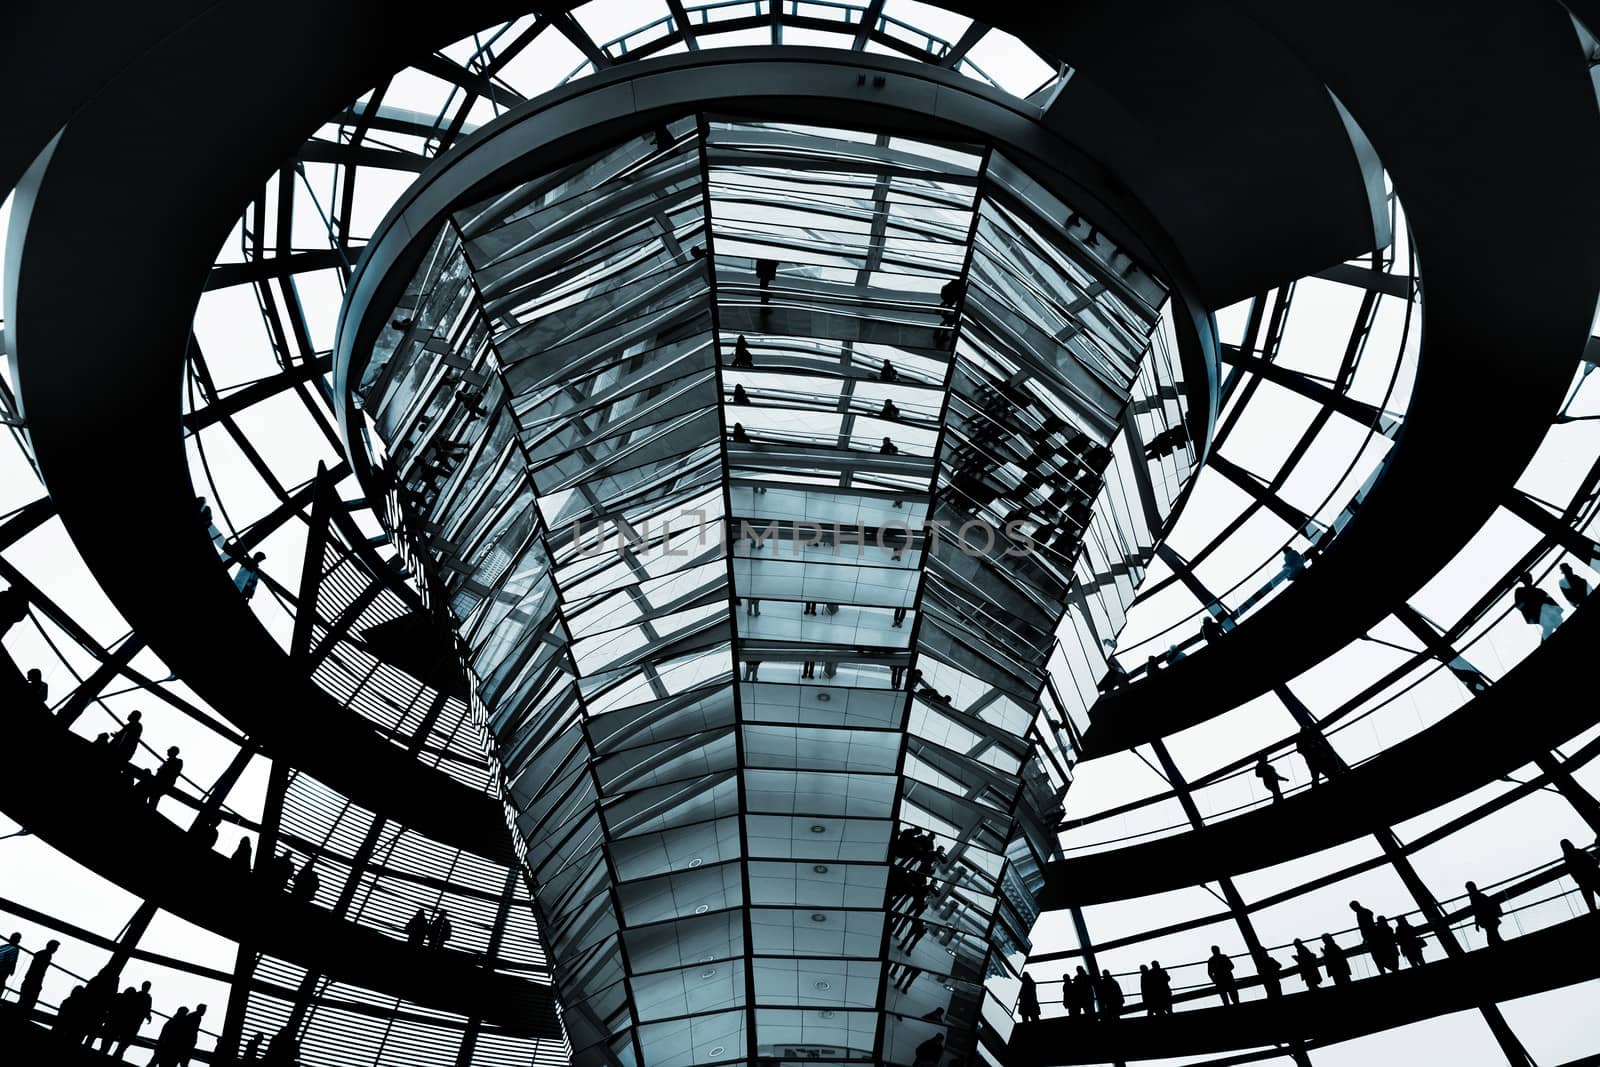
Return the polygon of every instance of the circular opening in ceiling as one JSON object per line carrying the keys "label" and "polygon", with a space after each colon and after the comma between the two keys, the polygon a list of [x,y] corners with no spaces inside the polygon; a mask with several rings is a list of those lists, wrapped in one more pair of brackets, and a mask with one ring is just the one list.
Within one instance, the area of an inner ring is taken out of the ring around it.
{"label": "circular opening in ceiling", "polygon": [[821,834],[826,832],[826,827],[821,824],[814,824],[810,826],[810,832],[816,834]]}

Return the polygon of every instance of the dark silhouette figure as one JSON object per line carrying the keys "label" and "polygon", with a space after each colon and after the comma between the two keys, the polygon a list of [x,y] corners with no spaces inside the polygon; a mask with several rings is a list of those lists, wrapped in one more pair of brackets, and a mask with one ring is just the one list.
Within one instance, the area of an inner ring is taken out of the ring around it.
{"label": "dark silhouette figure", "polygon": [[1319,783],[1320,779],[1325,777],[1331,780],[1337,768],[1331,749],[1325,737],[1312,724],[1301,728],[1297,736],[1297,749],[1307,766],[1313,788]]}
{"label": "dark silhouette figure", "polygon": [[734,349],[734,356],[732,366],[737,367],[754,367],[753,354],[745,335],[739,334],[736,338]]}
{"label": "dark silhouette figure", "polygon": [[879,376],[879,380],[883,382],[893,382],[897,380],[898,375],[896,369],[891,361],[885,360],[880,368]]}
{"label": "dark silhouette figure", "polygon": [[1333,939],[1330,934],[1325,933],[1322,937],[1322,961],[1330,979],[1336,987],[1350,983],[1351,972],[1346,953]]}
{"label": "dark silhouette figure", "polygon": [[1159,994],[1156,990],[1153,976],[1147,964],[1140,964],[1138,981],[1141,1001],[1146,1008],[1147,1016],[1155,1017],[1158,1013]]}
{"label": "dark silhouette figure", "polygon": [[276,1034],[270,1043],[265,1057],[262,1062],[264,1067],[291,1067],[298,1062],[297,1058],[300,1050],[298,1041],[290,1028],[286,1027]]}
{"label": "dark silhouette figure", "polygon": [[27,671],[26,680],[31,700],[41,707],[48,707],[48,684],[43,680],[41,669],[33,668]]}
{"label": "dark silhouette figure", "polygon": [[447,913],[444,909],[440,909],[429,927],[428,934],[428,948],[435,950],[442,949],[449,940],[453,932]]}
{"label": "dark silhouette figure", "polygon": [[151,1062],[152,1067],[176,1067],[180,1062],[180,1050],[186,1035],[189,1010],[185,1007],[179,1007],[172,1017],[168,1019],[161,1029],[157,1038]]}
{"label": "dark silhouette figure", "polygon": [[421,947],[426,939],[429,927],[429,922],[425,909],[419,908],[404,928],[408,944],[414,947]]}
{"label": "dark silhouette figure", "polygon": [[1021,988],[1018,1001],[1018,1010],[1023,1022],[1034,1022],[1039,1020],[1041,1013],[1035,981],[1030,975],[1024,974],[1021,980]]}
{"label": "dark silhouette figure", "polygon": [[248,875],[252,867],[252,847],[249,837],[241,837],[236,848],[230,857],[230,861],[234,868]]}
{"label": "dark silhouette figure", "polygon": [[1186,428],[1181,424],[1155,435],[1145,446],[1144,453],[1147,462],[1175,453],[1183,448],[1187,440]]}
{"label": "dark silhouette figure", "polygon": [[890,437],[885,436],[880,447],[880,454],[889,455],[895,455],[899,454],[899,450]]}
{"label": "dark silhouette figure", "polygon": [[1562,839],[1560,845],[1566,873],[1576,884],[1590,912],[1596,911],[1596,896],[1600,894],[1600,859],[1590,852],[1576,848],[1570,840]]}
{"label": "dark silhouette figure", "polygon": [[940,1033],[918,1045],[915,1050],[915,1067],[936,1067],[942,1059],[944,1053],[945,1041],[944,1035]]}
{"label": "dark silhouette figure", "polygon": [[745,675],[744,680],[747,682],[753,682],[758,680],[758,674],[761,661],[755,660],[747,660],[745,666]]}
{"label": "dark silhouette figure", "polygon": [[1409,965],[1414,968],[1423,966],[1424,962],[1425,943],[1420,931],[1411,925],[1403,915],[1395,919],[1394,936],[1397,947]]}
{"label": "dark silhouette figure", "polygon": [[1234,973],[1234,965],[1231,959],[1221,953],[1218,946],[1213,945],[1207,963],[1207,971],[1224,1005],[1240,1003]]}
{"label": "dark silhouette figure", "polygon": [[1150,965],[1150,976],[1152,992],[1155,998],[1153,1015],[1171,1015],[1173,999],[1170,974],[1155,960]]}
{"label": "dark silhouette figure", "polygon": [[1519,579],[1520,584],[1513,593],[1513,604],[1527,623],[1541,628],[1541,641],[1546,640],[1562,621],[1562,611],[1551,596],[1534,584],[1531,573],[1524,572]]}
{"label": "dark silhouette figure", "polygon": [[258,867],[263,868],[262,873],[266,881],[267,888],[273,891],[282,891],[288,888],[294,873],[293,861],[289,853],[283,852],[267,858],[263,861],[258,855]]}
{"label": "dark silhouette figure", "polygon": [[1381,974],[1387,971],[1399,972],[1399,950],[1396,936],[1386,917],[1380,915],[1375,918],[1373,929],[1373,941],[1370,946],[1374,962]]}
{"label": "dark silhouette figure", "polygon": [[143,730],[141,711],[134,710],[129,713],[127,720],[109,741],[111,755],[120,762],[127,762],[137,751]]}
{"label": "dark silhouette figure", "polygon": [[13,932],[4,944],[0,944],[0,998],[2,998],[17,967],[20,959],[20,932]]}
{"label": "dark silhouette figure", "polygon": [[901,628],[908,614],[908,609],[904,607],[894,608],[892,623],[892,628]]}
{"label": "dark silhouette figure", "polygon": [[1262,754],[1259,758],[1254,771],[1255,775],[1271,793],[1275,803],[1283,798],[1282,783],[1285,779],[1273,766],[1266,755]]}
{"label": "dark silhouette figure", "polygon": [[149,807],[156,807],[160,799],[164,796],[175,786],[181,775],[183,764],[178,747],[174,746],[168,749],[166,758],[158,768],[144,784],[144,798]]}
{"label": "dark silhouette figure", "polygon": [[152,1018],[152,1001],[149,981],[144,981],[139,989],[130,986],[119,995],[110,1007],[102,1035],[102,1051],[106,1051],[119,1060],[137,1037],[141,1027]]}
{"label": "dark silhouette figure", "polygon": [[1502,911],[1499,903],[1480,891],[1474,882],[1468,881],[1465,886],[1475,926],[1483,930],[1490,946],[1501,944],[1502,940],[1499,930],[1502,920]]}
{"label": "dark silhouette figure", "polygon": [[207,1006],[201,1003],[186,1016],[182,1030],[177,1036],[177,1040],[172,1051],[174,1067],[188,1067],[198,1042],[199,1032]]}
{"label": "dark silhouette figure", "polygon": [[33,955],[19,987],[18,1006],[25,1018],[35,1007],[45,978],[49,970],[56,950],[60,947],[58,941],[50,940],[43,949]]}
{"label": "dark silhouette figure", "polygon": [[240,1057],[240,1067],[246,1067],[260,1063],[260,1047],[264,1039],[264,1035],[258,1031],[250,1040]]}
{"label": "dark silhouette figure", "polygon": [[1378,968],[1380,975],[1383,971],[1383,962],[1379,946],[1382,936],[1377,929],[1377,921],[1372,911],[1366,908],[1357,901],[1351,901],[1349,905],[1356,918],[1358,931],[1364,946],[1372,957],[1374,965]]}
{"label": "dark silhouette figure", "polygon": [[885,398],[879,414],[880,418],[892,420],[897,419],[900,414],[900,410],[891,399]]}
{"label": "dark silhouette figure", "polygon": [[1110,1021],[1120,1017],[1125,1001],[1124,995],[1119,985],[1108,969],[1102,969],[1101,975],[1094,985],[1100,1007],[1100,1018]]}
{"label": "dark silhouette figure", "polygon": [[1293,955],[1296,971],[1308,990],[1319,988],[1322,983],[1322,976],[1318,966],[1318,959],[1315,953],[1304,944],[1302,940],[1297,938],[1294,942],[1295,951]]}
{"label": "dark silhouette figure", "polygon": [[1574,609],[1581,605],[1588,596],[1590,589],[1588,582],[1574,571],[1569,563],[1563,562],[1559,566],[1563,576],[1558,584],[1563,596]]}
{"label": "dark silhouette figure", "polygon": [[320,887],[320,878],[315,869],[313,861],[307,861],[295,877],[291,894],[292,899],[305,903],[312,903]]}
{"label": "dark silhouette figure", "polygon": [[1083,965],[1077,967],[1076,974],[1063,982],[1063,1002],[1069,1017],[1076,1017],[1080,1015],[1090,1018],[1095,1016],[1094,982]]}
{"label": "dark silhouette figure", "polygon": [[1224,632],[1220,623],[1216,618],[1208,615],[1201,623],[1201,635],[1207,644],[1213,644],[1222,637]]}
{"label": "dark silhouette figure", "polygon": [[764,306],[769,302],[770,296],[769,289],[777,274],[778,264],[775,260],[759,258],[755,260],[755,272],[760,290],[760,301]]}
{"label": "dark silhouette figure", "polygon": [[57,1013],[51,1024],[51,1029],[57,1036],[70,1043],[82,1044],[89,1028],[90,1021],[88,1017],[87,998],[83,984],[73,988],[58,1006]]}
{"label": "dark silhouette figure", "polygon": [[733,403],[742,405],[750,403],[749,397],[742,384],[735,384],[733,394]]}
{"label": "dark silhouette figure", "polygon": [[750,443],[750,437],[741,422],[735,422],[732,432],[732,442],[744,444]]}

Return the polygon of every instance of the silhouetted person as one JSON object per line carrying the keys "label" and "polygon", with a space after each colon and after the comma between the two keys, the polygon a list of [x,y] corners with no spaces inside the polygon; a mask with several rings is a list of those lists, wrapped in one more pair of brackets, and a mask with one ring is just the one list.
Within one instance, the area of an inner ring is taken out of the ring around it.
{"label": "silhouetted person", "polygon": [[750,443],[750,438],[742,423],[736,422],[733,427],[732,434],[732,440],[736,443]]}
{"label": "silhouetted person", "polygon": [[898,418],[900,414],[900,410],[891,399],[885,398],[879,414],[880,418],[892,420]]}
{"label": "silhouetted person", "polygon": [[56,1015],[51,1024],[51,1029],[60,1038],[72,1044],[82,1044],[89,1027],[85,989],[82,984],[73,988],[58,1006]]}
{"label": "silhouetted person", "polygon": [[1380,915],[1375,918],[1373,929],[1374,940],[1370,947],[1373,959],[1381,975],[1386,971],[1399,972],[1399,951],[1396,936],[1386,917]]}
{"label": "silhouetted person", "polygon": [[241,563],[235,577],[236,586],[243,599],[247,601],[252,598],[259,582],[260,574],[260,564],[266,557],[264,553],[258,552],[253,554],[245,561]]}
{"label": "silhouetted person", "polygon": [[903,953],[909,956],[926,934],[926,922],[920,918],[915,918],[910,925],[905,936],[901,942],[901,948]]}
{"label": "silhouetted person", "polygon": [[276,1033],[269,1044],[267,1052],[262,1062],[264,1067],[293,1067],[299,1053],[299,1043],[290,1028],[286,1027]]}
{"label": "silhouetted person", "polygon": [[109,1010],[102,1038],[102,1051],[108,1051],[115,1058],[120,1060],[128,1048],[137,1037],[140,1030],[152,1017],[152,1001],[149,981],[144,981],[138,990],[131,986],[124,990],[116,999]]}
{"label": "silhouetted person", "polygon": [[1102,969],[1101,975],[1094,985],[1100,1008],[1100,1018],[1107,1020],[1115,1020],[1120,1017],[1125,1001],[1124,995],[1119,985],[1108,969]]}
{"label": "silhouetted person", "polygon": [[1138,979],[1140,998],[1146,1009],[1147,1015],[1152,1017],[1158,1014],[1158,1005],[1159,995],[1155,990],[1154,980],[1148,965],[1140,963]]}
{"label": "silhouetted person", "polygon": [[1562,621],[1562,611],[1551,596],[1534,584],[1531,573],[1525,572],[1519,578],[1520,584],[1513,593],[1513,604],[1528,624],[1539,626],[1541,630],[1541,641],[1546,640]]}
{"label": "silhouetted person", "polygon": [[753,354],[745,335],[739,334],[736,338],[734,349],[734,356],[732,366],[737,367],[754,367]]}
{"label": "silhouetted person", "polygon": [[885,436],[880,447],[880,454],[889,455],[897,455],[899,450],[890,437]]}
{"label": "silhouetted person", "polygon": [[175,746],[168,749],[166,758],[149,779],[144,790],[144,798],[150,807],[157,807],[159,800],[163,797],[175,786],[181,775],[183,764],[178,748]]}
{"label": "silhouetted person", "polygon": [[1033,1022],[1039,1020],[1041,1013],[1035,981],[1031,975],[1023,974],[1021,981],[1021,988],[1018,1001],[1018,1010],[1024,1022]]}
{"label": "silhouetted person", "polygon": [[1394,936],[1397,947],[1411,967],[1421,967],[1425,961],[1424,957],[1425,943],[1420,931],[1409,923],[1403,915],[1394,920]]}
{"label": "silhouetted person", "polygon": [[1285,779],[1273,766],[1266,755],[1262,754],[1259,758],[1254,771],[1255,775],[1270,792],[1275,802],[1282,800],[1282,783]]}
{"label": "silhouetted person", "polygon": [[177,1067],[181,1048],[186,1035],[188,1011],[187,1007],[179,1007],[172,1017],[168,1019],[159,1032],[151,1061],[152,1067]]}
{"label": "silhouetted person", "polygon": [[7,632],[11,627],[27,618],[29,607],[26,595],[17,587],[13,586],[0,592],[0,634]]}
{"label": "silhouetted person", "polygon": [[1187,441],[1186,428],[1180,424],[1156,435],[1145,445],[1144,454],[1147,461],[1170,455],[1182,449]]}
{"label": "silhouetted person", "polygon": [[59,942],[51,939],[43,949],[34,954],[19,986],[18,1005],[25,1020],[36,1005],[42,985],[51,965],[55,953],[59,946]]}
{"label": "silhouetted person", "polygon": [[1201,635],[1207,644],[1214,643],[1223,636],[1223,630],[1220,622],[1214,617],[1208,615],[1201,623]]}
{"label": "silhouetted person", "polygon": [[119,761],[126,762],[137,752],[143,729],[141,711],[133,710],[129,714],[126,722],[112,736],[109,742],[110,754]]}
{"label": "silhouetted person", "polygon": [[1083,965],[1078,965],[1076,975],[1063,980],[1063,1003],[1069,1017],[1085,1016],[1091,1018],[1095,1017],[1095,1003],[1093,981]]}
{"label": "silhouetted person", "polygon": [[198,818],[189,832],[199,846],[209,851],[216,845],[219,835],[220,815],[213,814]]}
{"label": "silhouetted person", "polygon": [[1331,935],[1325,933],[1322,938],[1322,963],[1330,979],[1336,987],[1350,983],[1351,971],[1345,951],[1334,941]]}
{"label": "silhouetted person", "polygon": [[172,1051],[174,1067],[188,1067],[197,1046],[200,1028],[207,1008],[206,1004],[200,1004],[186,1016],[182,1030],[178,1035]]}
{"label": "silhouetted person", "polygon": [[959,276],[947,282],[940,288],[940,302],[944,306],[953,308],[958,304],[964,294],[965,284]]}
{"label": "silhouetted person", "polygon": [[1308,725],[1301,728],[1297,736],[1296,748],[1307,766],[1311,779],[1311,783],[1314,788],[1322,777],[1332,778],[1336,768],[1328,742],[1318,731],[1315,726]]}
{"label": "silhouetted person", "polygon": [[753,682],[758,680],[758,671],[762,661],[754,660],[747,660],[745,666],[745,673],[744,680],[747,682]]}
{"label": "silhouetted person", "polygon": [[453,932],[447,913],[444,909],[440,909],[429,927],[428,934],[428,948],[435,950],[442,949],[449,940]]}
{"label": "silhouetted person", "polygon": [[1172,999],[1171,976],[1156,960],[1150,964],[1150,979],[1153,993],[1155,997],[1155,1009],[1151,1014],[1162,1015],[1172,1015]]}
{"label": "silhouetted person", "polygon": [[1500,944],[1502,940],[1499,930],[1502,920],[1502,912],[1500,904],[1480,891],[1474,882],[1468,881],[1465,886],[1475,926],[1483,930],[1489,946]]}
{"label": "silhouetted person", "polygon": [[1218,946],[1213,945],[1207,963],[1207,971],[1224,1005],[1240,1003],[1234,975],[1234,965],[1231,959],[1221,953]]}
{"label": "silhouetted person", "polygon": [[879,380],[883,382],[895,382],[898,376],[896,369],[891,361],[886,359],[880,367]]}
{"label": "silhouetted person", "polygon": [[230,859],[231,865],[242,873],[247,874],[252,870],[252,847],[249,837],[241,837]]}
{"label": "silhouetted person", "polygon": [[19,963],[20,957],[20,932],[13,932],[4,944],[0,944],[0,998],[1,1000]]}
{"label": "silhouetted person", "polygon": [[916,1046],[915,1053],[915,1067],[936,1067],[942,1059],[945,1045],[945,1036],[940,1033]]}
{"label": "silhouetted person", "polygon": [[1316,989],[1323,983],[1316,954],[1304,944],[1302,940],[1297,938],[1294,942],[1293,960],[1298,974],[1308,990]]}
{"label": "silhouetted person", "polygon": [[1381,974],[1382,970],[1376,946],[1381,936],[1376,929],[1376,919],[1372,911],[1356,901],[1351,901],[1349,906],[1356,918],[1357,927],[1363,943]]}
{"label": "silhouetted person", "polygon": [[1583,897],[1589,912],[1597,911],[1596,898],[1600,893],[1600,860],[1592,852],[1578,849],[1569,839],[1561,839],[1560,846],[1566,874],[1573,880]]}
{"label": "silhouetted person", "polygon": [[48,707],[48,684],[43,680],[41,669],[33,668],[27,671],[26,680],[30,698],[41,707]]}
{"label": "silhouetted person", "polygon": [[733,394],[733,403],[742,405],[750,403],[749,397],[743,385],[735,383]]}
{"label": "silhouetted person", "polygon": [[246,1067],[260,1063],[260,1047],[264,1039],[264,1035],[258,1031],[251,1039],[241,1054],[239,1062],[242,1067]]}
{"label": "silhouetted person", "polygon": [[1563,596],[1574,609],[1581,605],[1589,594],[1590,588],[1588,582],[1574,571],[1569,563],[1563,562],[1559,565],[1563,577],[1557,584]]}
{"label": "silhouetted person", "polygon": [[314,863],[308,860],[295,877],[291,894],[292,899],[305,903],[312,903],[320,886],[320,878],[314,867]]}
{"label": "silhouetted person", "polygon": [[769,289],[777,274],[778,265],[775,260],[759,258],[755,260],[755,272],[760,290],[760,302],[764,305],[768,303],[770,298]]}
{"label": "silhouetted person", "polygon": [[408,944],[420,948],[425,942],[429,927],[428,917],[424,909],[419,908],[404,928]]}

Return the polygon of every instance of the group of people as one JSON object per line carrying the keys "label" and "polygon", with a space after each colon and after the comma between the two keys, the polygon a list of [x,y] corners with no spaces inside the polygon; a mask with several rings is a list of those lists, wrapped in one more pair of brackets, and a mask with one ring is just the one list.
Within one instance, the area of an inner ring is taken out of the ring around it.
{"label": "group of people", "polygon": [[153,808],[175,788],[182,775],[184,763],[178,746],[169,746],[162,762],[153,770],[135,766],[131,762],[139,747],[143,734],[142,712],[133,709],[123,724],[114,732],[100,732],[92,742],[93,751],[102,763],[113,770],[117,777],[131,789],[136,803]]}
{"label": "group of people", "polygon": [[426,947],[433,950],[442,949],[454,933],[446,909],[438,909],[431,919],[424,908],[418,908],[416,912],[404,927],[408,944],[414,947]]}
{"label": "group of people", "polygon": [[[1293,942],[1291,970],[1310,991],[1318,988],[1327,980],[1337,987],[1350,984],[1353,974],[1349,957],[1364,948],[1379,975],[1400,971],[1402,960],[1413,969],[1425,964],[1427,923],[1414,924],[1402,915],[1392,921],[1355,901],[1349,903],[1362,942],[1354,951],[1340,946],[1329,932],[1320,936],[1320,952],[1297,937]],[[1063,1003],[1069,1017],[1115,1019],[1122,1013],[1126,999],[1114,976],[1104,969],[1097,977],[1080,964],[1075,975],[1063,978]],[[1591,913],[1600,909],[1600,856],[1565,839],[1560,842],[1562,872],[1574,880]],[[1500,928],[1505,919],[1501,903],[1470,881],[1465,883],[1466,911],[1491,947],[1503,943]],[[1143,1006],[1151,1017],[1172,1013],[1173,994],[1170,975],[1157,961],[1139,967],[1139,987]],[[1234,961],[1213,944],[1205,967],[1213,988],[1225,1007],[1241,1002]],[[1024,1021],[1036,1021],[1041,1015],[1035,979],[1024,974],[1017,1009]],[[1264,950],[1254,953],[1257,973],[1274,986],[1285,967]]]}
{"label": "group of people", "polygon": [[[50,1027],[56,1035],[74,1044],[89,1046],[120,1060],[154,1016],[150,981],[116,991],[118,973],[110,967],[72,988],[58,1007]],[[192,1061],[207,1005],[199,1004],[194,1008],[180,1007],[159,1029],[150,1063],[155,1067],[183,1067]],[[16,1010],[29,1018],[36,1009],[44,980],[52,967],[61,942],[50,939],[44,947],[33,953],[17,990]],[[13,933],[0,948],[0,998],[6,992],[23,955],[20,933]]]}
{"label": "group of people", "polygon": [[253,873],[270,889],[281,892],[288,891],[292,899],[305,903],[313,903],[320,889],[320,876],[316,869],[316,858],[309,858],[297,871],[292,855],[285,850],[275,854],[257,857],[252,868],[252,849],[249,837],[242,837],[231,857],[231,862],[243,873]]}
{"label": "group of people", "polygon": [[890,843],[890,866],[888,874],[888,892],[890,907],[901,912],[903,917],[896,920],[892,933],[903,938],[903,950],[909,954],[922,935],[914,929],[915,918],[923,912],[933,887],[932,876],[935,870],[943,867],[946,861],[945,848],[938,844],[932,832],[913,827],[902,827]]}
{"label": "group of people", "polygon": [[[1562,622],[1564,612],[1552,596],[1534,583],[1531,572],[1523,572],[1519,578],[1519,583],[1513,592],[1513,607],[1529,625],[1538,626],[1541,631],[1541,642],[1550,636]],[[1590,591],[1589,583],[1565,561],[1559,565],[1562,576],[1557,586],[1571,607],[1577,608],[1585,601]]]}

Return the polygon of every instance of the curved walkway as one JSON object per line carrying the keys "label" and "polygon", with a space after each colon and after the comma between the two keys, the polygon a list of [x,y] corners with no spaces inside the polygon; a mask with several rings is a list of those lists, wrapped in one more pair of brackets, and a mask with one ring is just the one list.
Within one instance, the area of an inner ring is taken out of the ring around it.
{"label": "curved walkway", "polygon": [[1591,696],[1553,691],[1552,679],[1580,676],[1582,666],[1600,644],[1600,610],[1590,606],[1575,612],[1550,638],[1490,688],[1438,722],[1333,779],[1230,818],[1156,840],[1106,850],[1049,864],[1040,904],[1046,910],[1085,905],[1157,893],[1254,870],[1316,852],[1432,810],[1512,772],[1586,729],[1597,719]]}
{"label": "curved walkway", "polygon": [[1060,1018],[1016,1025],[1003,1058],[1008,1067],[1041,1067],[1194,1056],[1237,1049],[1244,1034],[1252,1047],[1297,1041],[1326,1044],[1494,1002],[1500,1002],[1600,977],[1600,915],[1586,915],[1486,948],[1379,977],[1230,1006],[1181,1011],[1165,1017],[1126,1017],[1111,1022]]}
{"label": "curved walkway", "polygon": [[[1553,2],[1506,5],[1449,23],[1450,43],[1442,43],[1439,14],[1423,4],[1368,0],[1327,8],[1249,1],[1248,10],[1327,80],[1375,145],[1406,205],[1424,278],[1422,349],[1407,423],[1384,472],[1349,525],[1312,569],[1214,645],[1097,702],[1083,743],[1086,758],[1148,742],[1232,709],[1316,664],[1362,634],[1435,575],[1485,523],[1541,443],[1584,351],[1600,286],[1600,218],[1592,210],[1592,190],[1600,185],[1600,114],[1581,50],[1567,13]],[[1496,79],[1461,78],[1457,56],[1494,56]],[[1484,270],[1485,253],[1508,267]]]}
{"label": "curved walkway", "polygon": [[88,741],[70,732],[27,698],[26,684],[8,656],[0,662],[0,707],[6,708],[8,746],[27,757],[8,760],[6,773],[0,776],[0,808],[29,831],[103,877],[206,929],[321,973],[422,1004],[494,1021],[505,1027],[536,1036],[559,1036],[553,988],[483,969],[467,953],[422,950],[336,917],[322,908],[292,900],[286,893],[267,890],[218,852],[198,846],[185,831],[153,809],[130,803],[128,791],[117,786]]}

